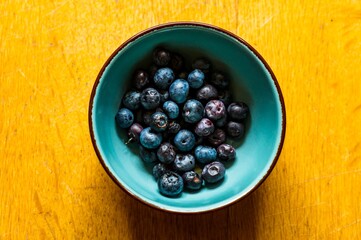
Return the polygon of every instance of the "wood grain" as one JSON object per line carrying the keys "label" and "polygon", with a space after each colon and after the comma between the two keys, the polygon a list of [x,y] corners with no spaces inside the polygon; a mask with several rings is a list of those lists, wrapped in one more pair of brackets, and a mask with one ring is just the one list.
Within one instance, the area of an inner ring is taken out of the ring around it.
{"label": "wood grain", "polygon": [[[247,239],[361,239],[361,86],[360,82],[361,22],[361,1],[267,1],[209,0],[135,1],[3,0],[0,4],[0,201],[0,239]],[[92,85],[100,68],[110,54],[124,41],[141,30],[160,23],[181,20],[195,20],[220,26],[242,37],[251,44],[265,57],[277,76],[285,97],[288,124],[284,149],[275,170],[261,187],[248,198],[226,209],[211,213],[193,216],[172,215],[154,210],[135,201],[118,188],[105,173],[93,150],[88,133],[87,110]]]}

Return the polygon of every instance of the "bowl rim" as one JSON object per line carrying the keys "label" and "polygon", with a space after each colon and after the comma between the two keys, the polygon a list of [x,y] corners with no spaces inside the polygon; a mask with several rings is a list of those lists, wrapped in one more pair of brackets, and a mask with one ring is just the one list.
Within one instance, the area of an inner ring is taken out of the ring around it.
{"label": "bowl rim", "polygon": [[[88,107],[88,122],[91,140],[93,147],[100,162],[104,169],[114,182],[125,192],[129,195],[142,203],[155,209],[164,212],[179,214],[198,214],[207,213],[226,208],[247,197],[257,189],[258,189],[271,173],[279,158],[282,150],[285,138],[286,128],[286,113],[285,104],[281,89],[276,77],[268,64],[258,51],[242,38],[231,32],[220,27],[206,23],[191,21],[180,21],[178,22],[170,22],[156,25],[139,32],[122,43],[110,56],[103,65],[97,76],[96,80],[93,86]],[[104,72],[106,68],[117,54],[126,46],[137,39],[151,32],[165,28],[176,27],[179,26],[187,26],[207,28],[227,35],[236,40],[248,48],[262,63],[269,73],[276,87],[278,97],[281,105],[282,123],[281,136],[276,155],[272,161],[272,163],[266,173],[258,183],[242,196],[230,201],[223,205],[214,208],[196,211],[181,211],[162,208],[154,204],[147,202],[140,197],[132,193],[121,184],[118,180],[111,172],[107,166],[99,150],[96,142],[93,128],[92,115],[96,91]]]}

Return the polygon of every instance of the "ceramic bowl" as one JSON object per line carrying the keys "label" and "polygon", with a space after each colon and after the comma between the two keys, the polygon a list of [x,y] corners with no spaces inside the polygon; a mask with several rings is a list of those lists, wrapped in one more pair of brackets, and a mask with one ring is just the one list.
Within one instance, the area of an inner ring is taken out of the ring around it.
{"label": "ceramic bowl", "polygon": [[[156,26],[139,33],[125,42],[111,55],[102,68],[95,82],[91,96],[89,108],[89,122],[91,137],[94,148],[101,163],[108,174],[123,190],[138,200],[152,207],[167,211],[181,213],[197,213],[210,211],[227,206],[245,197],[258,187],[272,171],[280,154],[284,139],[286,122],[285,107],[281,91],[275,76],[268,65],[258,52],[241,38],[221,28],[200,23],[186,22],[179,22]],[[245,101],[250,107],[250,116],[246,123],[246,133],[242,141],[234,141],[237,157],[235,161],[226,165],[227,169],[225,179],[216,186],[206,186],[197,192],[184,192],[177,198],[165,197],[159,193],[156,182],[151,173],[152,166],[145,165],[139,157],[137,144],[125,145],[126,134],[117,128],[114,117],[120,105],[122,97],[129,86],[134,71],[140,67],[150,65],[152,50],[160,46],[181,54],[190,62],[198,57],[205,57],[209,59],[215,68],[227,73],[231,80],[231,86],[235,99]]]}

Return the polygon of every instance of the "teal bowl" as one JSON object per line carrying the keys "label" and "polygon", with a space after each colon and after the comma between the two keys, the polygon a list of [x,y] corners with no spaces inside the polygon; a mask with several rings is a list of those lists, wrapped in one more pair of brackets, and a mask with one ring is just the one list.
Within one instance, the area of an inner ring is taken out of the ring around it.
{"label": "teal bowl", "polygon": [[[166,211],[180,213],[194,213],[207,212],[227,206],[247,196],[261,184],[271,172],[276,163],[281,151],[284,139],[286,122],[285,107],[281,91],[276,79],[269,66],[257,51],[242,39],[227,31],[217,27],[200,23],[188,22],[179,22],[161,25],[148,29],[134,36],[121,45],[110,57],[103,66],[95,82],[91,96],[89,108],[89,121],[90,133],[94,148],[101,163],[108,174],[123,190],[140,201],[152,207]],[[228,164],[225,178],[218,186],[204,187],[197,193],[184,192],[177,198],[171,198],[165,197],[159,193],[156,182],[151,173],[152,166],[147,166],[140,160],[137,147],[125,145],[126,136],[124,132],[118,130],[115,123],[114,117],[120,105],[122,96],[128,88],[133,72],[141,66],[149,66],[152,50],[158,46],[162,46],[172,51],[179,52],[187,59],[193,60],[198,57],[207,57],[217,69],[229,73],[234,99],[244,101],[250,106],[250,117],[246,125],[246,134],[240,142],[232,142],[236,147],[237,157],[234,162]]]}

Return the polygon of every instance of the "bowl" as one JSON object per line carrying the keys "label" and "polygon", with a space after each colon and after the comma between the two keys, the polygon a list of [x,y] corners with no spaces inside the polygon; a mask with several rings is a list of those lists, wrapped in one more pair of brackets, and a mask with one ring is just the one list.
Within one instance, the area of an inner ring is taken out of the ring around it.
{"label": "bowl", "polygon": [[[97,155],[102,165],[111,178],[126,192],[136,199],[152,207],[166,211],[180,213],[195,213],[206,212],[222,208],[244,198],[261,185],[274,168],[281,151],[284,139],[286,123],[285,107],[280,87],[275,76],[269,66],[258,52],[244,40],[230,32],[215,26],[192,22],[177,22],[156,26],[139,33],[120,45],[105,63],[96,79],[91,95],[89,107],[89,123],[91,139]],[[239,142],[235,142],[237,157],[234,162],[227,164],[227,171],[224,180],[217,186],[205,186],[198,192],[184,192],[177,198],[165,197],[159,193],[156,182],[151,173],[152,166],[146,165],[140,159],[136,144],[130,145],[125,144],[126,137],[125,133],[117,128],[114,117],[120,105],[122,97],[129,86],[134,71],[142,66],[149,66],[151,62],[151,54],[154,49],[160,46],[179,53],[187,59],[193,60],[198,57],[207,57],[217,69],[226,72],[230,78],[233,94],[236,100],[241,100],[247,103],[250,109],[250,116],[246,124],[246,132],[244,138]]]}

